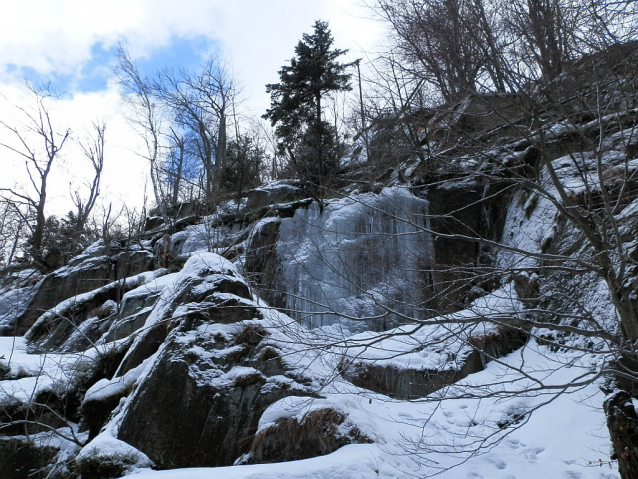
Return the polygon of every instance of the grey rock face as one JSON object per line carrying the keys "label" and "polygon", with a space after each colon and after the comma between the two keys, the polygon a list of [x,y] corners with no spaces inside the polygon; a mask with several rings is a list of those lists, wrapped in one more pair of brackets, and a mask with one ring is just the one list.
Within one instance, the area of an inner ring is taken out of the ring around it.
{"label": "grey rock face", "polygon": [[105,247],[96,247],[87,254],[77,258],[66,266],[46,276],[39,285],[38,289],[26,310],[15,319],[14,334],[23,335],[29,329],[42,314],[68,298],[96,289],[113,281],[136,275],[142,272],[151,270],[153,266],[153,256],[151,252],[140,248],[131,250],[118,248],[118,252]]}
{"label": "grey rock face", "polygon": [[299,182],[282,180],[270,184],[267,188],[257,188],[249,191],[248,194],[246,209],[249,211],[256,211],[264,207],[275,204],[284,203],[288,203],[300,200],[308,197],[298,185]]}
{"label": "grey rock face", "polygon": [[257,309],[248,300],[223,294],[195,310],[186,314],[164,343],[151,371],[131,398],[119,429],[118,438],[141,450],[157,463],[170,467],[220,466],[233,464],[236,459],[248,451],[260,417],[269,405],[288,395],[311,395],[312,391],[287,373],[277,348],[267,342],[269,334],[260,324]]}
{"label": "grey rock face", "polygon": [[281,266],[278,259],[276,250],[281,222],[281,218],[274,218],[264,221],[249,238],[246,253],[245,268],[253,282],[259,289],[259,296],[274,307],[285,307],[285,298],[283,291]]}
{"label": "grey rock face", "polygon": [[126,291],[136,288],[149,279],[162,274],[164,270],[158,272],[142,274],[127,278],[121,281],[115,281],[88,292],[70,297],[60,303],[40,316],[25,335],[30,342],[31,349],[35,351],[62,351],[66,352],[83,351],[88,348],[105,334],[116,317],[117,303]]}

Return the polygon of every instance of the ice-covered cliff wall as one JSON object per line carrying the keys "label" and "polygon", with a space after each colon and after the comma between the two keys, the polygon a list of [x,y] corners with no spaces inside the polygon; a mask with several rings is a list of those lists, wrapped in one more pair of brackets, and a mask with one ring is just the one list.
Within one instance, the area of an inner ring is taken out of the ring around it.
{"label": "ice-covered cliff wall", "polygon": [[[380,194],[367,193],[329,202],[322,213],[317,204],[296,211],[293,217],[282,220],[277,250],[281,263],[284,287],[286,291],[286,305],[291,315],[306,325],[316,327],[340,323],[354,329],[386,328],[411,318],[423,317],[421,306],[428,280],[424,272],[432,262],[432,240],[427,230],[428,201],[414,196],[407,188],[385,188]],[[376,318],[361,323],[354,319]]]}

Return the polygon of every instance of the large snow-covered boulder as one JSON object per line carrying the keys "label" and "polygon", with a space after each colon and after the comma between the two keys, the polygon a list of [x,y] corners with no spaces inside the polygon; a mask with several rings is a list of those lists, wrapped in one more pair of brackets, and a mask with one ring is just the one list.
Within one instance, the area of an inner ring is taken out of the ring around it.
{"label": "large snow-covered boulder", "polygon": [[[85,415],[84,423],[97,442],[102,441],[99,431],[111,415],[110,411],[124,404],[105,431],[145,454],[161,467],[182,467],[231,465],[248,451],[262,413],[272,404],[286,396],[318,396],[312,379],[284,359],[283,345],[273,339],[273,323],[265,318],[261,307],[251,299],[250,291],[233,264],[215,254],[201,253],[190,258],[170,286],[164,288],[156,304],[113,379],[99,381],[87,393],[82,409]],[[343,439],[333,444],[333,449],[344,443]]]}
{"label": "large snow-covered boulder", "polygon": [[211,322],[198,313],[173,331],[161,350],[150,372],[139,385],[126,408],[117,437],[144,452],[155,461],[175,467],[214,466],[232,465],[236,459],[247,451],[261,415],[269,405],[287,395],[309,395],[311,390],[302,384],[300,378],[288,376],[276,348],[267,342],[268,333],[256,320],[227,324]]}

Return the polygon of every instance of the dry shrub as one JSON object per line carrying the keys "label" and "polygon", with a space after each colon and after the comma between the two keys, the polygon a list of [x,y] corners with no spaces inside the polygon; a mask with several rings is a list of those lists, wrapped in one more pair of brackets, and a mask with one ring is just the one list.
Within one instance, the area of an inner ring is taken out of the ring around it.
{"label": "dry shrub", "polygon": [[256,434],[253,441],[249,452],[252,453],[264,446],[265,441],[274,439],[278,442],[284,442],[292,444],[299,444],[310,436],[315,435],[319,435],[324,436],[328,433],[334,433],[337,426],[341,424],[345,419],[344,415],[330,408],[326,408],[312,411],[306,415],[300,424],[295,418],[283,418],[276,420],[275,425]]}
{"label": "dry shrub", "polygon": [[321,453],[326,454],[344,445],[352,443],[371,443],[372,441],[355,427],[351,428],[347,433],[347,437],[339,438],[340,434],[337,428],[346,420],[346,415],[331,408],[325,408],[312,411],[304,416],[301,423],[294,418],[282,418],[277,420],[275,425],[262,431],[255,435],[249,451],[251,455],[264,447],[267,442],[271,443],[291,445],[303,449],[305,445],[313,443],[313,438],[322,438],[326,444],[331,443],[334,447]]}
{"label": "dry shrub", "polygon": [[279,352],[275,348],[271,346],[267,346],[259,352],[259,354],[257,358],[259,361],[266,362],[270,361],[281,360],[281,356]]}
{"label": "dry shrub", "polygon": [[117,455],[113,454],[109,455],[100,454],[99,450],[95,448],[86,455],[81,457],[76,460],[74,470],[78,474],[84,479],[112,479],[121,477],[127,474],[133,467],[138,460],[133,454]]}
{"label": "dry shrub", "polygon": [[241,344],[256,345],[260,343],[269,334],[261,325],[257,324],[248,324],[241,332],[237,334],[234,340],[235,344]]}
{"label": "dry shrub", "polygon": [[496,330],[487,334],[479,336],[473,336],[468,339],[469,344],[477,350],[484,352],[491,356],[500,357],[504,351],[509,349],[514,350],[519,348],[526,342],[529,337],[529,333],[519,328],[505,325],[499,325]]}
{"label": "dry shrub", "polygon": [[112,301],[108,301],[103,304],[95,308],[88,313],[87,317],[96,317],[100,319],[103,319],[108,317],[115,313],[117,309],[117,305]]}

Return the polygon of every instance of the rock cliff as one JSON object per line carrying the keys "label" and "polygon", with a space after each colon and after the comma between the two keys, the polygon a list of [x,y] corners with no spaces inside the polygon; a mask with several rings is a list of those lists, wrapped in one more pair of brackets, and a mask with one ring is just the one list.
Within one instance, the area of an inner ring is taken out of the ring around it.
{"label": "rock cliff", "polygon": [[[571,211],[614,199],[617,204],[611,215],[631,259],[627,266],[627,288],[635,291],[636,229],[636,110],[625,110],[606,123],[567,125],[560,119],[549,120],[544,152],[539,153],[533,131],[517,138],[513,117],[506,116],[509,132],[497,142],[491,132],[485,149],[473,156],[465,148],[447,169],[412,158],[391,167],[382,178],[357,189],[350,185],[319,204],[306,197],[297,182],[280,182],[254,190],[238,214],[186,218],[172,237],[175,259],[168,269],[154,269],[154,244],[164,232],[160,229],[140,242],[97,243],[66,265],[42,277],[26,271],[6,279],[0,291],[0,324],[2,335],[19,337],[27,351],[14,361],[13,350],[1,351],[0,376],[0,479],[35,477],[118,477],[136,469],[240,466],[306,459],[331,454],[346,446],[352,451],[372,451],[401,471],[400,453],[420,457],[419,467],[435,467],[418,454],[453,454],[441,445],[448,436],[426,443],[422,436],[452,433],[460,455],[481,449],[474,441],[503,439],[542,405],[542,394],[585,389],[594,396],[618,336],[618,323],[610,312],[617,304],[595,263],[597,246],[565,218]],[[429,401],[447,399],[475,401],[473,413],[432,410],[419,416]],[[604,148],[596,158],[574,136],[592,134]],[[591,186],[592,176],[579,167],[594,168],[603,163],[605,188]],[[480,401],[505,398],[497,418],[484,411]],[[480,114],[483,103],[469,100],[460,117]],[[565,199],[552,190],[551,174],[565,181]],[[490,115],[488,123],[474,130],[483,132],[501,125]],[[526,380],[546,388],[536,395]],[[31,358],[42,358],[38,368]]]}

